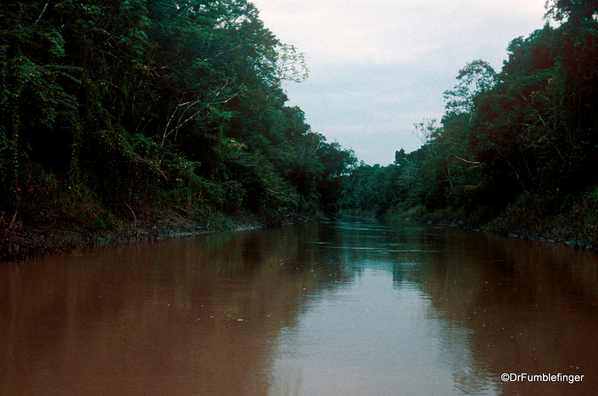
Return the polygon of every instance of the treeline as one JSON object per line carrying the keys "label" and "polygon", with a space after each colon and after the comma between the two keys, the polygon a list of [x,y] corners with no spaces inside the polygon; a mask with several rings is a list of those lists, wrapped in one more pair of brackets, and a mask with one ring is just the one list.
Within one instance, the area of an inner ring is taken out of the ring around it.
{"label": "treeline", "polygon": [[41,223],[64,222],[79,226],[103,227],[116,216],[136,218],[146,207],[175,206],[190,213],[218,211],[226,212],[245,211],[281,219],[288,214],[334,211],[340,191],[340,178],[355,161],[354,154],[311,130],[299,108],[286,106],[285,83],[302,81],[308,75],[303,57],[293,46],[282,43],[264,26],[254,5],[244,0],[32,0],[27,2],[3,1],[0,7],[0,222],[5,228],[16,222]]}
{"label": "treeline", "polygon": [[492,222],[492,226],[502,231],[524,230],[529,234],[559,232],[564,239],[567,233],[574,233],[597,240],[598,228],[598,3],[579,0],[558,0],[547,5],[549,16],[559,22],[558,27],[545,26],[525,38],[516,38],[508,45],[508,58],[498,74],[487,62],[476,60],[466,65],[458,74],[455,89],[445,92],[446,109],[441,121],[426,120],[415,127],[424,144],[416,151],[407,154],[402,149],[397,152],[394,164],[384,167],[361,164],[352,172],[340,206],[344,212],[380,214],[390,212],[407,214],[418,217],[432,217],[483,223]]}

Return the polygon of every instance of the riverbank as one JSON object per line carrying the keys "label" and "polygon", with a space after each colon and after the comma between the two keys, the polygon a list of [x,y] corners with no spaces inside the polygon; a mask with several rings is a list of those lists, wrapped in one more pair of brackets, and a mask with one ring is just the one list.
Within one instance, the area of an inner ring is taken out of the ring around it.
{"label": "riverbank", "polygon": [[79,248],[105,246],[117,244],[155,241],[184,236],[198,235],[216,232],[229,232],[278,227],[284,225],[317,220],[316,216],[292,214],[277,218],[262,216],[246,213],[225,214],[218,212],[203,213],[199,214],[181,208],[176,207],[165,210],[148,209],[130,218],[116,218],[107,226],[93,227],[70,224],[66,222],[47,224],[24,224],[15,217],[8,219],[0,217],[0,262],[5,261],[21,260],[38,257],[48,254],[65,253]]}
{"label": "riverbank", "polygon": [[513,206],[502,212],[500,216],[484,221],[466,216],[457,212],[439,211],[431,213],[412,213],[396,214],[392,216],[414,221],[419,221],[443,226],[456,227],[483,232],[490,232],[514,238],[520,238],[535,241],[565,244],[587,250],[598,251],[598,225],[586,220],[587,216],[578,216],[574,214],[562,215],[552,215],[540,216],[522,211],[521,208]]}

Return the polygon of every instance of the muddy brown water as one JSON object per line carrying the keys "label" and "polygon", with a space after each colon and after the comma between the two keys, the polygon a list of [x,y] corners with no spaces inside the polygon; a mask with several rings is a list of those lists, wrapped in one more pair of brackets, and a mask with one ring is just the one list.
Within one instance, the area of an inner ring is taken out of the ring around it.
{"label": "muddy brown water", "polygon": [[0,264],[0,395],[598,395],[598,256],[568,247],[511,239],[483,233],[404,222],[386,222],[373,219],[346,219],[273,229],[209,235],[74,252],[38,260]]}

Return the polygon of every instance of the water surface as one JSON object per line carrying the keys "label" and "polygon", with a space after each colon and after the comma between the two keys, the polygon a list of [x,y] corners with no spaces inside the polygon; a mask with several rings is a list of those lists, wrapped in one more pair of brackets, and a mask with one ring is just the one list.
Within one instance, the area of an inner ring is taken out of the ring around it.
{"label": "water surface", "polygon": [[[567,247],[516,240],[469,231],[371,219],[346,219],[276,229],[212,235],[83,251],[20,263],[3,264],[0,268],[0,395],[13,395],[499,395],[598,395],[598,261],[595,254]],[[582,382],[501,381],[502,373],[585,375]]]}

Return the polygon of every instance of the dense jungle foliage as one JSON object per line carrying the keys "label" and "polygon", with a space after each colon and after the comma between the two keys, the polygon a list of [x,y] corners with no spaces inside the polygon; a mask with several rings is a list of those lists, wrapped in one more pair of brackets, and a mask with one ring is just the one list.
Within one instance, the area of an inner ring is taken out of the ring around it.
{"label": "dense jungle foliage", "polygon": [[289,214],[335,211],[342,176],[355,161],[354,154],[310,130],[299,107],[287,107],[283,84],[302,81],[308,75],[303,57],[293,46],[282,43],[264,26],[254,5],[244,0],[33,0],[25,2],[5,1],[0,4],[0,220],[5,228],[17,222],[38,224],[60,222],[82,227],[102,228],[119,218],[136,219],[145,208],[176,207],[188,213],[248,212],[281,219]]}
{"label": "dense jungle foliage", "polygon": [[479,60],[468,63],[458,74],[456,88],[445,93],[445,113],[441,120],[425,120],[414,127],[424,144],[419,150],[409,153],[397,151],[394,164],[384,167],[361,164],[351,174],[340,205],[343,212],[376,214],[401,213],[415,217],[465,221],[482,224],[490,222],[495,229],[506,232],[523,229],[527,234],[554,235],[558,238],[570,238],[576,235],[597,242],[598,231],[598,2],[579,0],[560,0],[547,3],[547,15],[557,22],[558,28],[547,24],[526,38],[517,37],[508,45],[508,58],[498,74],[487,62]]}

